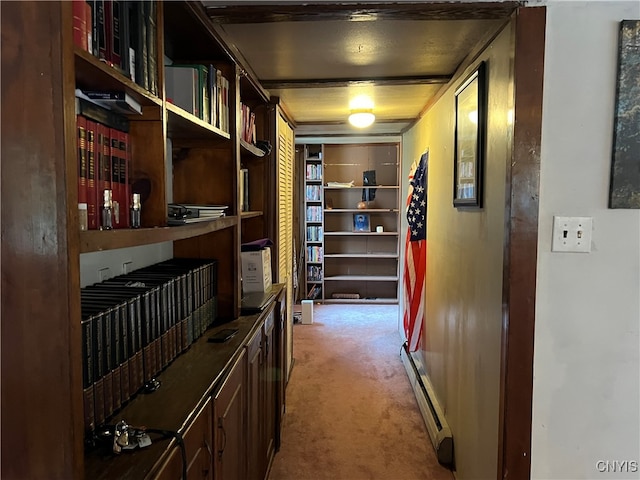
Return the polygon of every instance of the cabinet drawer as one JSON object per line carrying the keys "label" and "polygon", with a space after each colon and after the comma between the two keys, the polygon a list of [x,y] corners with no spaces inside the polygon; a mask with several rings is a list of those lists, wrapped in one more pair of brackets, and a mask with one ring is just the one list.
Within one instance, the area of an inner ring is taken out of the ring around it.
{"label": "cabinet drawer", "polygon": [[[183,438],[187,462],[187,469],[190,478],[211,478],[212,468],[212,414],[211,399],[208,399],[184,433]],[[180,480],[182,476],[182,454],[178,445],[174,442],[169,455],[153,478],[157,480]]]}

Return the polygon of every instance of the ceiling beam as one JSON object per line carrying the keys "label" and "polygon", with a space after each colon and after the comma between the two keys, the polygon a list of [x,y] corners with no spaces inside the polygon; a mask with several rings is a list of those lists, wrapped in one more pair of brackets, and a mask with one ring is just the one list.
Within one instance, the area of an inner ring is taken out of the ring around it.
{"label": "ceiling beam", "polygon": [[302,5],[275,5],[255,4],[258,2],[248,2],[238,5],[217,6],[214,2],[204,1],[207,13],[214,22],[224,24],[261,23],[304,21],[327,21],[336,20],[363,21],[386,20],[479,20],[508,18],[515,9],[524,3],[516,1],[494,2],[467,2],[463,3],[441,2],[417,3],[369,3],[363,2],[343,3],[309,3]]}
{"label": "ceiling beam", "polygon": [[430,84],[445,84],[451,80],[451,75],[433,75],[429,76],[410,76],[388,77],[379,77],[357,80],[345,78],[313,79],[294,79],[272,80],[263,80],[260,82],[265,89],[269,90],[286,89],[309,88],[321,88],[344,87],[361,85],[382,86],[400,86]]}

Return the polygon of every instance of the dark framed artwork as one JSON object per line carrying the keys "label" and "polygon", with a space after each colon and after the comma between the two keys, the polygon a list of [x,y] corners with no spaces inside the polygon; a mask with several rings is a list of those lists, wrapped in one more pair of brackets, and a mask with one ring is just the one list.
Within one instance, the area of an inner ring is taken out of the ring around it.
{"label": "dark framed artwork", "polygon": [[455,92],[455,118],[454,173],[453,203],[454,207],[482,207],[484,156],[486,121],[486,65],[483,61],[472,74],[465,79]]}
{"label": "dark framed artwork", "polygon": [[370,214],[357,213],[353,215],[353,232],[371,232],[370,221]]}
{"label": "dark framed artwork", "polygon": [[618,57],[618,65],[615,108],[613,148],[610,180],[609,201],[609,208],[640,208],[640,57],[640,20],[624,20],[620,23]]}

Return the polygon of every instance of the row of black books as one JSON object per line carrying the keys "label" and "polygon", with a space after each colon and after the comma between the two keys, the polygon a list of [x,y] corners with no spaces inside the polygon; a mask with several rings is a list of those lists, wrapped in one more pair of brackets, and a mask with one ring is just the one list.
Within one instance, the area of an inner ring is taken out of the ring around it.
{"label": "row of black books", "polygon": [[76,45],[92,54],[156,96],[159,92],[158,84],[157,19],[157,1],[87,0],[73,0],[73,25],[74,41]]}
{"label": "row of black books", "polygon": [[171,259],[81,289],[83,356],[83,384],[85,431],[88,440],[92,438],[96,428],[101,425],[139,392],[155,388],[158,384],[156,376],[178,356],[189,348],[217,318],[217,261],[213,259]]}
{"label": "row of black books", "polygon": [[177,226],[191,223],[214,220],[226,216],[226,211],[229,207],[224,205],[184,204],[168,203],[168,226]]}

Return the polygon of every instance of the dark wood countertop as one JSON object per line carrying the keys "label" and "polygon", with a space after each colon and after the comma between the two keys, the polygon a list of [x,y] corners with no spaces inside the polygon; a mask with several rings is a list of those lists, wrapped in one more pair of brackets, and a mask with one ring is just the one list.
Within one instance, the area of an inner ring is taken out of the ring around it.
{"label": "dark wood countertop", "polygon": [[[210,328],[183,354],[177,357],[157,378],[161,383],[161,388],[150,394],[139,393],[108,422],[112,425],[122,420],[132,426],[183,432],[199,409],[206,401],[242,352],[242,348],[260,325],[265,315],[269,313],[275,304],[273,301],[262,313],[242,316],[232,321]],[[85,478],[94,480],[105,479],[143,479],[150,473],[169,445],[170,439],[161,439],[156,435],[151,435],[153,444],[148,447],[115,455],[107,449],[90,449],[85,455]],[[239,328],[239,333],[226,342],[218,343],[207,342],[207,338],[222,328]],[[282,286],[274,285],[273,292],[277,295]]]}

